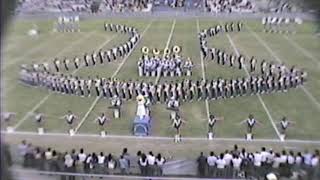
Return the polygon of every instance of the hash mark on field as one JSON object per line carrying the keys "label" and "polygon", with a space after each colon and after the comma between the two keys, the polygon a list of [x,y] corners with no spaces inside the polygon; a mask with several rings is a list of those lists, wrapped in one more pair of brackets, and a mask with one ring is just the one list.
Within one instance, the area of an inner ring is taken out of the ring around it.
{"label": "hash mark on field", "polygon": [[[33,109],[32,109],[28,112],[27,113],[22,119],[18,121],[18,123],[14,126],[14,130],[16,130],[22,123],[28,119],[33,112],[39,108],[42,104],[46,102],[46,100],[54,93],[49,93],[48,95],[43,98],[40,102],[35,105]],[[99,49],[108,43],[117,36],[115,35],[112,36],[112,37],[103,43],[99,46]],[[75,41],[77,42],[73,42],[68,48],[73,47],[76,44],[80,42],[81,41]],[[72,75],[76,73],[80,68],[79,68],[75,70],[71,73]],[[64,50],[60,51],[59,55],[62,54],[62,53],[65,49],[67,49],[66,47]],[[88,35],[84,38],[85,40],[87,36],[90,36]]]}
{"label": "hash mark on field", "polygon": [[[276,133],[279,139],[280,139],[280,135],[281,136],[279,131],[273,119],[269,110],[265,104],[265,103],[261,97],[260,94],[257,94],[258,98],[266,113]],[[240,54],[235,45],[235,44],[231,38],[229,34],[227,34],[228,39],[234,50],[237,56],[241,55]],[[248,77],[250,76],[250,75],[247,69],[246,64],[244,65],[244,69]]]}
{"label": "hash mark on field", "polygon": [[[170,44],[170,40],[171,41],[175,26],[176,22],[176,19],[174,19],[171,29],[169,36],[167,40],[166,45],[164,50],[168,48]],[[156,78],[155,83],[156,84],[159,82],[161,74],[158,74]],[[165,56],[165,53],[163,53],[162,60]]]}
{"label": "hash mark on field", "polygon": [[[144,30],[142,34],[141,33],[141,37],[130,52],[127,55],[123,60],[122,63],[121,63],[113,74],[111,78],[114,78],[120,70],[128,58],[132,53],[134,51],[136,47],[139,43],[142,38],[147,30],[148,30],[153,22],[153,19],[147,26]],[[82,125],[88,117],[90,113],[91,113],[95,106],[98,102],[100,100],[100,96],[95,99],[95,100],[91,105],[89,109],[85,115],[79,123],[74,132],[76,134],[79,129],[80,129]]]}
{"label": "hash mark on field", "polygon": [[293,40],[286,35],[283,35],[284,38],[288,40],[288,43],[289,41],[291,45],[292,44],[297,50],[301,51],[304,55],[310,59],[318,65],[318,69],[320,66],[320,62],[309,52],[298,44]]}
{"label": "hash mark on field", "polygon": [[[201,67],[202,69],[202,77],[204,81],[206,80],[205,69],[204,62],[204,58],[202,53],[201,52],[200,50]],[[210,110],[208,101],[206,98],[205,102],[206,110],[207,118],[211,117],[210,116]],[[197,25],[197,30],[199,34],[200,32],[199,20],[197,19],[196,21]]]}
{"label": "hash mark on field", "polygon": [[[253,31],[251,29],[248,25],[245,26],[249,28],[247,28],[252,35],[254,35],[254,37],[258,40],[260,44],[262,44],[275,59],[280,63],[282,63],[282,61],[275,53],[268,44]],[[320,109],[320,104],[312,94],[311,92],[307,90],[304,86],[301,86],[301,88],[310,100],[315,104],[318,109],[319,111]]]}

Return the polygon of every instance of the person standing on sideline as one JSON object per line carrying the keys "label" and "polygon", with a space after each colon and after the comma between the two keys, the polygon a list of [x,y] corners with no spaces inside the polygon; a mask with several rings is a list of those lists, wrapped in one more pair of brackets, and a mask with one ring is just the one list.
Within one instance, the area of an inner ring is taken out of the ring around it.
{"label": "person standing on sideline", "polygon": [[201,177],[205,177],[205,168],[207,163],[207,159],[203,154],[203,152],[201,152],[200,155],[197,160],[198,164],[198,175]]}
{"label": "person standing on sideline", "polygon": [[208,171],[208,176],[211,177],[215,177],[215,169],[217,158],[214,153],[215,152],[211,151],[209,156],[207,157]]}

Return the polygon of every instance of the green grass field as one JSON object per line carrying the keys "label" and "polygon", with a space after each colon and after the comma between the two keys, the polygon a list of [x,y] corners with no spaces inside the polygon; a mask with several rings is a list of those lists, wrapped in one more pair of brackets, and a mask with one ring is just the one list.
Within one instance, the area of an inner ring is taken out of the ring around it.
{"label": "green grass field", "polygon": [[[320,40],[319,36],[315,36],[316,25],[310,22],[306,22],[297,28],[297,34],[293,35],[274,34],[274,35],[263,33],[260,21],[245,21],[244,31],[239,33],[222,34],[215,38],[209,38],[208,43],[224,49],[231,53],[236,53],[234,47],[241,53],[249,57],[256,56],[259,60],[263,59],[276,62],[280,61],[289,66],[295,65],[308,71],[308,81],[303,88],[290,90],[286,93],[279,93],[257,96],[248,96],[225,100],[209,101],[209,112],[224,117],[224,121],[218,123],[215,135],[220,138],[239,138],[244,136],[245,127],[237,124],[251,113],[263,124],[254,131],[256,138],[273,139],[278,139],[277,133],[271,122],[277,123],[282,116],[286,116],[297,124],[288,129],[288,139],[311,140],[320,140],[320,134]],[[13,127],[18,124],[16,131],[36,131],[36,127],[32,117],[27,114],[39,105],[39,111],[47,115],[45,126],[47,132],[67,133],[67,127],[65,121],[57,118],[66,114],[67,110],[71,110],[81,118],[76,123],[84,120],[77,133],[83,133],[98,134],[98,125],[93,122],[98,113],[105,112],[111,117],[111,111],[107,108],[110,104],[109,100],[101,99],[95,104],[95,97],[83,98],[76,96],[69,96],[51,93],[44,89],[28,87],[18,82],[18,73],[20,64],[52,60],[56,57],[72,57],[103,48],[109,48],[126,41],[127,36],[104,31],[103,26],[104,21],[100,20],[81,21],[81,33],[52,33],[53,21],[18,20],[9,26],[6,37],[3,43],[3,57],[2,76],[4,83],[4,111],[17,113],[12,123]],[[110,19],[106,22],[130,25],[139,29],[140,34],[145,31],[141,40],[134,51],[127,59],[106,64],[102,66],[81,69],[76,74],[84,77],[97,75],[109,78],[113,75],[120,80],[138,79],[136,64],[141,54],[141,47],[146,46],[152,48],[164,49],[168,41],[170,47],[177,45],[182,46],[182,56],[190,56],[195,65],[192,79],[202,78],[203,72],[207,78],[246,76],[246,71],[224,67],[208,61],[204,61],[204,72],[202,68],[197,34],[199,25],[199,29],[207,28],[220,23],[213,19],[193,19],[171,20],[167,19],[153,20],[140,20]],[[191,137],[205,137],[207,130],[207,111],[205,101],[182,104],[181,113],[187,122],[182,128],[182,136]],[[131,129],[136,107],[135,101],[124,102],[122,110],[122,118],[113,120],[107,125],[107,132],[114,135],[132,135]],[[152,105],[152,115],[153,119],[152,136],[160,136],[171,137],[175,134],[168,117],[169,113],[163,104]],[[41,32],[39,37],[34,38],[26,35],[27,31],[32,28],[33,23],[37,24]],[[156,82],[156,77],[142,78],[146,81]],[[175,79],[161,77],[160,82]],[[117,74],[116,68],[121,68]],[[172,39],[170,36],[172,28]],[[82,118],[87,114],[86,119]],[[93,107],[91,112],[89,107]]]}

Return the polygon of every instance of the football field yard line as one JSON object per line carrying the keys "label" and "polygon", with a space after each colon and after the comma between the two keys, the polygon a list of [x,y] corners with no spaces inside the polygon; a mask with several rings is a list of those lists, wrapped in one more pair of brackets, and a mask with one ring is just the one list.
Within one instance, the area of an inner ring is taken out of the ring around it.
{"label": "football field yard line", "polygon": [[[33,112],[39,108],[42,104],[46,102],[46,101],[53,93],[51,92],[43,98],[40,102],[35,105],[33,109],[32,109],[28,112],[26,114],[22,119],[18,121],[16,125],[14,126],[14,130],[15,130],[24,122],[28,119]],[[113,36],[100,45],[99,45],[98,49],[100,49],[107,44],[117,36],[115,35],[113,35]],[[70,74],[74,74],[81,68],[79,68],[75,70]],[[82,40],[85,39],[87,38],[82,38]],[[62,50],[61,52],[58,54],[61,54]]]}
{"label": "football field yard line", "polygon": [[[257,94],[257,96],[267,115],[277,135],[280,140],[281,136],[281,135],[275,123],[275,122],[272,117],[270,112],[265,103],[261,97],[260,94]],[[240,54],[235,45],[235,44],[231,38],[229,34],[227,34],[228,39],[234,50],[237,56],[241,55]],[[246,65],[244,65],[244,69],[248,77],[250,76],[250,75],[247,69]]]}
{"label": "football field yard line", "polygon": [[[174,30],[176,22],[176,19],[173,20],[175,21],[173,21],[170,33],[166,43],[166,45],[164,49],[164,50],[168,48],[170,44]],[[161,77],[161,74],[158,74],[156,78],[155,83],[156,84],[158,83]],[[162,60],[165,56],[165,53],[163,53]]]}
{"label": "football field yard line", "polygon": [[[258,35],[253,31],[251,29],[247,24],[247,28],[252,35],[257,39],[260,44],[264,46],[273,57],[280,63],[284,62],[278,57],[267,43],[268,42],[266,42]],[[320,104],[312,94],[312,93],[303,86],[301,86],[301,88],[310,100],[315,104],[319,111],[320,111]]]}
{"label": "football field yard line", "polygon": [[320,67],[320,63],[312,54],[302,47],[297,43],[289,37],[287,35],[283,35],[284,38],[293,46],[303,54],[310,59],[315,63],[317,64],[318,68]]}
{"label": "football field yard line", "polygon": [[9,67],[16,64],[17,63],[22,60],[27,56],[29,56],[29,55],[34,53],[37,52],[37,51],[42,49],[49,45],[51,45],[51,42],[56,40],[64,36],[62,35],[57,35],[59,36],[55,36],[49,41],[50,40],[46,40],[37,44],[37,46],[30,48],[32,49],[27,50],[27,52],[16,58],[10,60],[8,64],[8,62],[4,64],[3,68],[1,69],[4,70]]}
{"label": "football field yard line", "polygon": [[[216,137],[209,141],[207,137],[183,137],[182,139],[185,141],[196,141],[217,142],[221,141],[224,142],[249,142],[253,143],[257,142],[274,143],[284,144],[288,143],[307,144],[313,144],[320,145],[320,141],[318,140],[308,140],[292,139],[288,139],[284,141],[281,141],[277,139],[259,138],[251,140],[253,141],[248,141],[244,138],[220,138]],[[160,136],[143,136],[121,135],[106,135],[105,137],[101,137],[98,133],[96,134],[83,133],[79,134],[79,133],[71,137],[74,138],[78,137],[81,138],[93,138],[114,139],[124,139],[145,140],[149,140],[153,141],[155,140],[172,141],[173,139],[172,137]],[[36,132],[22,131],[11,132],[3,131],[2,129],[1,134],[8,135],[20,135],[25,137],[26,136],[38,136],[47,137],[51,136],[56,137],[61,137],[70,138],[71,136],[67,133],[47,133],[41,134],[41,135]]]}
{"label": "football field yard line", "polygon": [[[153,22],[153,19],[147,26],[144,30],[141,35],[141,37],[138,41],[133,48],[122,61],[122,63],[121,63],[113,74],[111,78],[114,78],[118,73],[124,64],[127,60],[128,58],[133,52],[138,45],[140,41],[143,37],[146,32],[150,27]],[[100,98],[100,96],[99,95],[91,105],[89,109],[86,113],[85,115],[78,124],[74,131],[75,135],[79,129],[80,129],[82,125],[88,117],[94,108],[95,106],[98,102]]]}
{"label": "football field yard line", "polygon": [[[204,62],[203,53],[202,55],[201,51],[199,51],[200,53],[201,64],[202,72],[202,76],[203,80],[206,80],[205,69]],[[210,116],[210,112],[209,103],[207,99],[205,99],[205,103],[207,118],[211,117]],[[200,33],[199,19],[196,20],[197,26],[197,32]]]}

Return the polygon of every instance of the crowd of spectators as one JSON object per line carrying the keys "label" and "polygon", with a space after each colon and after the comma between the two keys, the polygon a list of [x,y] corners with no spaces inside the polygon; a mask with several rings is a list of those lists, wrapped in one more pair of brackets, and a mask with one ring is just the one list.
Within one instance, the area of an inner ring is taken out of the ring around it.
{"label": "crowd of spectators", "polygon": [[[312,152],[306,150],[302,152],[286,151],[276,152],[271,149],[267,149],[263,146],[260,151],[250,152],[244,148],[240,149],[236,144],[232,150],[226,150],[222,153],[209,152],[207,157],[202,151],[196,160],[198,165],[197,173],[199,177],[220,178],[251,178],[264,179],[268,174],[272,173],[279,177],[314,180],[320,179],[319,150]],[[70,172],[100,174],[119,174],[126,175],[139,174],[143,176],[163,176],[163,167],[166,162],[166,160],[160,153],[156,155],[151,152],[145,153],[138,151],[136,155],[131,155],[125,147],[118,157],[112,154],[105,154],[104,152],[96,153],[94,152],[90,153],[81,148],[78,152],[74,149],[69,152],[62,153],[50,148],[43,149],[39,147],[36,147],[23,141],[19,146],[19,152],[23,162],[23,166],[28,167],[36,168],[40,170],[63,172]]]}
{"label": "crowd of spectators", "polygon": [[113,12],[144,11],[151,11],[152,5],[151,0],[103,0],[99,1],[93,0],[19,0],[17,11],[20,12],[76,12],[78,13],[82,12],[93,13],[113,11]]}
{"label": "crowd of spectators", "polygon": [[243,12],[247,13],[254,12],[254,6],[252,2],[248,0],[205,0],[205,6],[207,11],[210,12],[218,13],[223,12],[231,13],[232,12]]}
{"label": "crowd of spectators", "polygon": [[100,8],[102,11],[106,11],[123,12],[148,12],[152,10],[152,0],[103,0]]}
{"label": "crowd of spectators", "polygon": [[101,174],[119,174],[126,175],[139,173],[144,176],[163,176],[162,168],[166,161],[166,160],[159,152],[157,155],[152,152],[144,153],[142,151],[138,151],[136,155],[129,154],[128,149],[124,148],[122,152],[119,156],[110,153],[100,152],[99,153],[93,152],[91,153],[87,152],[82,148],[77,152],[74,148],[69,152],[60,152],[51,148],[46,148],[36,147],[25,141],[23,141],[18,147],[20,158],[23,166],[27,168],[34,168],[43,171],[63,172],[74,173]]}
{"label": "crowd of spectators", "polygon": [[200,177],[208,177],[231,178],[254,178],[261,179],[265,178],[268,174],[272,173],[279,177],[294,178],[301,179],[316,180],[320,179],[319,150],[315,150],[313,154],[307,150],[303,152],[296,152],[284,150],[280,152],[276,152],[271,149],[268,150],[263,146],[260,151],[253,152],[249,152],[244,148],[240,150],[236,144],[232,150],[226,150],[224,153],[216,154],[212,150],[207,157],[201,152],[197,160],[198,164],[198,173]]}
{"label": "crowd of spectators", "polygon": [[19,0],[17,8],[19,12],[90,12],[90,8],[92,4],[93,0]]}

